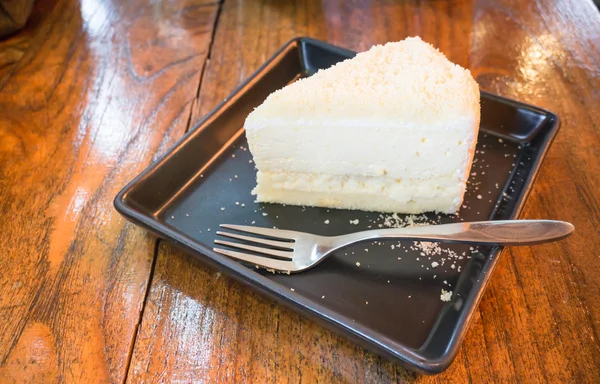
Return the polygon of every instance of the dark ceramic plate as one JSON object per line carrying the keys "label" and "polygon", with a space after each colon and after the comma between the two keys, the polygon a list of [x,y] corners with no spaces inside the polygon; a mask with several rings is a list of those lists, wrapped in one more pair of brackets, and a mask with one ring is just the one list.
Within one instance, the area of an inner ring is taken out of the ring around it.
{"label": "dark ceramic plate", "polygon": [[[271,93],[301,76],[307,76],[355,54],[349,51],[307,38],[299,38],[288,43],[163,156],[125,187],[115,199],[116,209],[128,219],[175,243],[198,259],[378,354],[400,362],[409,368],[426,373],[439,373],[449,366],[457,352],[471,318],[497,263],[501,248],[472,248],[461,245],[441,245],[440,255],[430,255],[411,242],[400,244],[396,241],[358,246],[346,249],[330,257],[316,268],[296,275],[273,274],[238,263],[212,251],[215,233],[220,223],[243,224],[283,228],[332,235],[378,227],[386,219],[375,213],[253,203],[250,193],[255,184],[255,171],[242,129],[245,117]],[[478,148],[463,208],[458,217],[430,215],[416,221],[441,222],[514,219],[518,216],[549,146],[558,129],[558,117],[547,111],[486,93],[481,93],[482,117]],[[450,303],[440,299],[442,289],[453,292]],[[358,225],[349,224],[354,219],[360,220]]]}

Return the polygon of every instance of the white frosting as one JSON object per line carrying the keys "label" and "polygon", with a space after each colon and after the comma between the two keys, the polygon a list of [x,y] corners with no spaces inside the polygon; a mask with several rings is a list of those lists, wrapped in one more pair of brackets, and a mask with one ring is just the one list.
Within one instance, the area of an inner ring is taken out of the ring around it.
{"label": "white frosting", "polygon": [[264,128],[266,120],[278,117],[298,122],[325,119],[330,121],[363,119],[377,121],[408,121],[420,123],[446,122],[458,117],[471,115],[475,110],[479,111],[479,90],[469,71],[448,61],[444,55],[417,37],[373,47],[367,51],[307,78],[301,79],[269,95],[266,101],[248,116],[245,127],[248,131]]}

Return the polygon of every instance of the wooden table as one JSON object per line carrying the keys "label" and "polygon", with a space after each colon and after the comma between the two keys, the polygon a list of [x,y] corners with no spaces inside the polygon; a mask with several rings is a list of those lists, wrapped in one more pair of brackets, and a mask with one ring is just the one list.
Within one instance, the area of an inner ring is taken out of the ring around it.
{"label": "wooden table", "polygon": [[[133,0],[39,0],[26,30],[0,43],[0,382],[236,382],[277,383],[288,382],[354,382],[523,383],[527,382],[600,383],[600,15],[590,0],[321,1],[197,0],[161,1]],[[206,268],[123,219],[112,207],[113,196],[131,179],[167,149],[284,43],[297,35],[307,35],[359,51],[375,44],[418,34],[441,49],[453,61],[471,69],[481,88],[549,109],[560,116],[563,124],[521,217],[562,219],[575,223],[576,233],[566,241],[533,247],[512,248],[505,251],[454,364],[439,376],[417,376],[368,352]]]}

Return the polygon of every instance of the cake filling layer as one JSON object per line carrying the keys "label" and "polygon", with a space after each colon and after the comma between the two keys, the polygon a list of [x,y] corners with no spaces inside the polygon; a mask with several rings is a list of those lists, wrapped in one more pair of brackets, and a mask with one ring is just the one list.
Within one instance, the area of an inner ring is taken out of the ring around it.
{"label": "cake filling layer", "polygon": [[269,127],[256,130],[248,129],[247,134],[256,165],[261,171],[280,172],[278,171],[321,173],[336,175],[353,174],[365,176],[387,176],[397,178],[421,180],[442,174],[454,173],[462,180],[467,178],[475,142],[475,128],[479,122],[474,118],[469,117],[426,125],[404,122],[397,122],[395,127],[390,127],[383,123],[374,125],[373,121],[356,121],[351,125],[336,129],[330,124],[291,121],[276,123],[272,121],[268,123]]}

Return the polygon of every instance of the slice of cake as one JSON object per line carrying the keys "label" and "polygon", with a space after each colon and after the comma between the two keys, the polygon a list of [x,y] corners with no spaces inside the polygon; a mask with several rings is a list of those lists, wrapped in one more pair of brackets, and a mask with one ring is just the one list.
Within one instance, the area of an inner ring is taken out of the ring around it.
{"label": "slice of cake", "polygon": [[299,80],[273,93],[246,118],[245,127],[249,146],[258,170],[256,187],[253,191],[259,202],[265,202],[385,212],[418,213],[429,211],[455,213],[461,205],[473,158],[480,120],[479,89],[469,71],[448,61],[444,55],[419,38],[408,38],[402,41],[378,46],[307,78]]}

